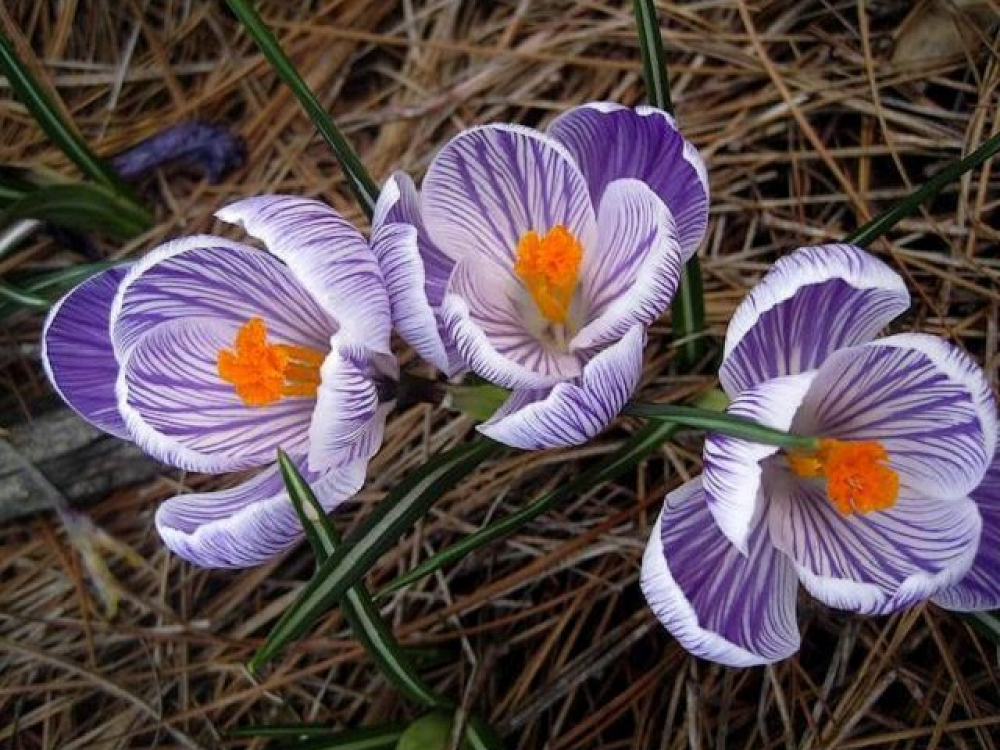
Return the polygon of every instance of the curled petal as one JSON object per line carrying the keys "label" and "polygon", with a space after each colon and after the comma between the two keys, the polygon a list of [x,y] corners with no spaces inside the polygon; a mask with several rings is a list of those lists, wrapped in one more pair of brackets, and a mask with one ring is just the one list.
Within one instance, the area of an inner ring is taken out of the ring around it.
{"label": "curled petal", "polygon": [[586,178],[595,205],[602,201],[605,190],[614,181],[623,178],[636,178],[647,184],[667,206],[675,219],[684,260],[690,258],[697,250],[704,236],[708,219],[709,189],[705,166],[696,148],[679,134],[673,118],[661,110],[646,106],[632,109],[608,102],[593,102],[570,110],[552,122],[547,132],[570,151]]}
{"label": "curled petal", "polygon": [[112,303],[120,283],[127,273],[127,267],[114,267],[94,275],[69,292],[50,310],[43,329],[41,357],[48,379],[64,401],[89,423],[110,434],[126,439],[130,436],[118,409],[115,388],[119,368],[110,337],[109,321]]}
{"label": "curled petal", "polygon": [[548,391],[516,391],[493,417],[479,427],[480,432],[497,441],[523,450],[535,450],[583,444],[608,426],[620,412],[638,384],[641,375],[645,330],[642,325],[636,325],[619,341],[601,352],[585,365],[579,382],[560,383]]}
{"label": "curled petal", "polygon": [[345,465],[361,459],[367,460],[381,447],[386,417],[395,402],[381,399],[381,390],[394,386],[398,376],[398,367],[394,357],[370,352],[364,347],[334,338],[333,348],[321,367],[321,380],[315,410],[309,431],[309,446],[308,463],[310,470],[321,471]]}
{"label": "curled petal", "polygon": [[373,233],[372,246],[383,272],[391,304],[393,323],[400,335],[424,359],[449,376],[454,374],[434,309],[430,304],[424,288],[424,267],[421,261],[418,246],[417,229],[411,225],[399,224],[388,224],[377,227]]}
{"label": "curled petal", "polygon": [[[740,550],[746,554],[748,539],[754,519],[759,516],[759,502],[762,472],[761,461],[778,453],[779,448],[715,433],[707,433],[703,450],[703,487],[709,509],[723,534]],[[813,371],[769,380],[747,389],[734,399],[726,410],[728,414],[743,417],[779,430],[788,430],[814,376]]]}
{"label": "curled petal", "polygon": [[794,560],[800,580],[813,596],[832,607],[868,614],[889,614],[924,600],[957,582],[968,571],[977,549],[982,520],[974,502],[966,497],[947,500],[915,494],[904,487],[894,507],[866,514],[842,515],[828,498],[819,480],[801,480],[777,469],[767,474],[766,485],[771,501],[767,518],[774,544]]}
{"label": "curled petal", "polygon": [[456,261],[468,255],[485,256],[501,268],[512,269],[519,241],[526,232],[533,230],[543,235],[556,225],[563,225],[585,248],[592,244],[594,237],[594,212],[585,181],[568,152],[554,140],[534,130],[514,125],[487,125],[462,132],[446,144],[431,163],[421,190],[422,213],[430,237],[441,251]]}
{"label": "curled petal", "polygon": [[212,236],[197,235],[163,244],[134,264],[119,286],[111,311],[111,335],[117,357],[122,360],[140,339],[161,324],[179,320],[199,320],[227,324],[237,328],[252,318],[259,317],[265,321],[269,331],[277,340],[325,351],[330,336],[337,330],[337,324],[317,303],[284,264],[267,254],[250,247]]}
{"label": "curled petal", "polygon": [[909,296],[902,279],[886,265],[862,249],[848,245],[824,245],[802,248],[779,260],[736,310],[727,331],[723,362],[719,376],[724,389],[731,396],[756,383],[775,377],[815,369],[835,350],[868,341],[909,306]]}
{"label": "curled petal", "polygon": [[818,371],[796,419],[792,431],[801,434],[880,442],[888,453],[890,464],[903,482],[923,494],[950,497],[962,497],[977,488],[994,454],[997,440],[996,405],[983,371],[964,353],[937,337],[919,334],[902,334],[834,353]]}
{"label": "curled petal", "polygon": [[736,549],[718,529],[706,504],[700,477],[669,494],[654,527],[643,558],[641,584],[646,600],[659,620],[684,648],[695,655],[722,664],[741,667],[772,663],[797,652],[800,642],[795,613],[797,582],[792,564],[770,544],[765,523],[756,524],[749,535],[746,555]]}
{"label": "curled petal", "polygon": [[[404,172],[396,172],[385,183],[379,197],[372,222],[373,234],[377,234],[382,227],[393,224],[400,224],[413,227],[416,231],[416,249],[423,268],[421,272],[423,289],[428,304],[435,309],[440,306],[455,262],[442,253],[430,239],[420,212],[420,199],[412,179]],[[387,252],[391,252],[391,247],[375,251],[381,267],[386,272],[385,258]],[[393,282],[386,278],[390,299],[402,280],[398,279]]]}
{"label": "curled petal", "polygon": [[603,194],[598,215],[599,237],[594,251],[585,253],[579,291],[591,321],[572,339],[571,346],[579,350],[602,346],[615,340],[637,323],[647,326],[659,317],[669,305],[680,279],[683,261],[673,219],[664,203],[642,182],[629,179],[612,182]]}
{"label": "curled petal", "polygon": [[518,298],[519,288],[515,279],[491,263],[473,257],[457,263],[440,314],[446,339],[466,366],[488,381],[506,388],[534,390],[547,387],[580,375],[580,363],[574,355],[562,353],[545,345],[528,329],[527,316],[519,306],[525,304]]}
{"label": "curled petal", "polygon": [[977,553],[969,570],[960,581],[935,595],[933,599],[939,605],[948,609],[962,611],[980,611],[1000,608],[1000,453],[998,453],[980,486],[970,494],[982,517],[983,525]]}
{"label": "curled petal", "polygon": [[[302,526],[285,490],[278,467],[274,466],[232,489],[175,496],[164,502],[157,511],[155,520],[157,528],[167,548],[190,563],[207,568],[241,568],[264,564],[289,548],[304,536]],[[322,475],[307,472],[299,461],[300,468],[325,510],[331,511],[359,491],[365,481],[366,461],[360,461]]]}
{"label": "curled petal", "polygon": [[303,453],[315,399],[310,397],[286,397],[265,406],[247,406],[232,386],[219,378],[217,360],[219,351],[232,345],[236,329],[223,323],[194,319],[163,324],[150,331],[132,348],[120,371],[117,383],[118,407],[135,442],[147,452],[163,462],[186,470],[214,473],[246,469],[271,463],[279,446],[293,453]]}
{"label": "curled petal", "polygon": [[388,353],[391,324],[389,303],[380,269],[363,236],[332,208],[317,200],[287,196],[269,195],[245,199],[229,205],[215,214],[221,220],[242,225],[248,233],[262,241],[272,253],[282,260],[301,284],[326,311],[356,340],[363,340],[372,349]]}

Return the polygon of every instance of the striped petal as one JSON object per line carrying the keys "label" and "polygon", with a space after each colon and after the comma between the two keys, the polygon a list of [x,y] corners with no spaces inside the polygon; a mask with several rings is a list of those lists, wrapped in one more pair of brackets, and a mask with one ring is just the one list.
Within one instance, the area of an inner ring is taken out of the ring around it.
{"label": "striped petal", "polygon": [[129,434],[118,409],[115,388],[119,368],[110,337],[109,323],[112,303],[120,283],[128,271],[127,267],[119,266],[98,273],[78,285],[54,305],[47,316],[41,340],[41,358],[49,381],[65,402],[85,420],[99,429],[124,439],[129,439]]}
{"label": "striped petal", "polygon": [[287,397],[269,405],[253,407],[245,405],[232,386],[219,378],[217,367],[218,351],[232,346],[237,327],[223,322],[194,319],[159,325],[140,339],[123,363],[117,382],[118,405],[129,431],[140,447],[163,462],[187,470],[214,473],[246,469],[271,463],[279,446],[291,453],[304,453],[315,399],[308,397]]}
{"label": "striped petal", "polygon": [[595,205],[601,201],[608,186],[620,178],[636,178],[647,184],[667,206],[675,219],[684,259],[690,258],[701,244],[707,225],[709,198],[709,188],[705,166],[695,147],[681,136],[673,119],[662,110],[644,106],[633,109],[606,102],[594,102],[570,110],[552,122],[547,132],[568,149],[585,175]]}
{"label": "striped petal", "polygon": [[701,479],[697,477],[669,495],[653,529],[642,561],[641,586],[646,599],[658,619],[686,650],[697,656],[727,665],[742,667],[776,662],[797,652],[800,643],[795,613],[797,582],[792,564],[770,544],[765,523],[755,524],[748,538],[747,554],[741,552],[727,540],[715,524],[704,497]]}
{"label": "striped petal", "polygon": [[636,323],[647,326],[659,317],[669,305],[679,282],[683,260],[674,222],[667,207],[646,185],[636,180],[626,179],[612,182],[603,194],[598,215],[599,238],[593,252],[585,252],[579,290],[590,322],[575,335],[570,345],[575,349],[590,349],[617,340]]}
{"label": "striped petal", "polygon": [[534,389],[545,388],[579,375],[581,371],[580,364],[575,355],[562,353],[542,343],[528,327],[530,301],[523,299],[523,290],[513,275],[487,261],[471,257],[456,264],[440,314],[446,338],[466,366],[490,382],[510,389]]}
{"label": "striped petal", "polygon": [[[758,503],[762,474],[761,461],[779,452],[779,448],[715,433],[707,433],[703,453],[703,486],[709,509],[721,531],[737,548],[746,553],[753,520],[759,515]],[[776,378],[759,384],[748,389],[735,398],[726,409],[727,414],[747,418],[770,427],[787,431],[814,377],[814,372]]]}
{"label": "striped petal", "polygon": [[[304,536],[302,526],[285,490],[278,467],[274,466],[234,488],[219,491],[187,494],[170,498],[158,508],[155,519],[157,529],[167,547],[184,560],[204,568],[241,568],[264,564],[291,547]],[[367,462],[361,461],[319,476],[299,466],[325,510],[331,511],[358,492],[364,483]]]}
{"label": "striped petal", "polygon": [[982,533],[977,552],[970,569],[960,581],[935,595],[933,599],[939,605],[948,609],[962,611],[980,611],[1000,608],[1000,452],[994,458],[990,468],[979,487],[970,494],[982,517]]}
{"label": "striped petal", "polygon": [[922,494],[944,497],[962,497],[978,487],[994,454],[997,441],[996,405],[983,371],[966,355],[940,338],[919,334],[904,334],[839,351],[830,357],[818,371],[793,425],[794,433],[854,440],[879,441],[887,450],[891,467],[899,474],[902,482]]}
{"label": "striped petal", "polygon": [[537,450],[583,444],[607,427],[619,413],[637,386],[641,375],[645,328],[637,324],[621,340],[601,352],[585,365],[579,382],[561,383],[548,391],[516,391],[490,420],[479,426],[480,432],[497,441],[524,450]]}
{"label": "striped petal", "polygon": [[974,502],[966,496],[947,500],[915,493],[904,487],[896,504],[890,509],[863,514],[842,515],[827,498],[821,481],[798,479],[777,468],[764,480],[770,499],[768,522],[774,544],[794,560],[800,580],[813,596],[829,606],[869,614],[887,614],[923,601],[960,580],[969,568],[976,553],[982,520]]}
{"label": "striped petal", "polygon": [[135,264],[120,285],[112,307],[111,320],[112,341],[119,360],[123,360],[134,345],[156,327],[168,322],[199,319],[207,323],[219,322],[238,327],[256,316],[264,319],[274,338],[325,351],[330,336],[337,330],[337,323],[319,305],[284,264],[268,254],[218,237],[197,235],[163,244]]}
{"label": "striped petal", "polygon": [[385,391],[394,387],[399,375],[395,357],[371,352],[364,347],[347,341],[341,341],[339,336],[334,337],[332,350],[321,367],[321,382],[309,432],[308,466],[312,471],[322,471],[371,457],[381,446],[386,418],[395,402],[383,398]]}
{"label": "striped petal", "polygon": [[238,201],[217,212],[217,217],[224,221],[242,225],[248,233],[262,241],[270,252],[282,260],[302,286],[308,291],[324,310],[357,340],[364,341],[369,348],[388,353],[391,322],[389,303],[380,268],[363,236],[337,212],[320,201],[289,196],[267,195]]}
{"label": "striped petal", "polygon": [[[376,206],[372,224],[374,234],[387,225],[400,224],[413,227],[416,231],[416,249],[421,265],[422,287],[429,305],[435,309],[441,305],[454,264],[453,260],[442,253],[430,239],[420,212],[420,198],[411,178],[403,172],[396,172],[384,184]],[[387,276],[386,283],[391,298],[403,280],[413,283],[415,279],[396,279],[392,282]],[[384,247],[381,252],[375,251],[385,276],[386,272],[385,256],[388,251]],[[390,252],[390,261],[400,262],[391,256],[395,254]]]}
{"label": "striped petal", "polygon": [[731,396],[756,383],[775,377],[815,369],[835,350],[867,341],[909,306],[909,297],[902,279],[885,264],[859,248],[847,245],[825,245],[803,248],[779,260],[737,309],[729,325],[719,377],[723,387]]}
{"label": "striped petal", "polygon": [[456,261],[466,256],[484,256],[503,268],[512,269],[519,240],[530,229],[544,235],[556,225],[564,225],[586,248],[592,245],[595,233],[595,218],[586,183],[568,152],[554,140],[534,130],[514,125],[490,125],[463,131],[443,147],[431,164],[422,186],[422,213],[430,238],[442,252]]}

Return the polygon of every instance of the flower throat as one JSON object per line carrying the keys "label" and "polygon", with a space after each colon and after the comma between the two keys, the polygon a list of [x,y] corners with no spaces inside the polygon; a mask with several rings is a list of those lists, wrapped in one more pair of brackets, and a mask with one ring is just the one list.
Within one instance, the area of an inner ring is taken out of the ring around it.
{"label": "flower throat", "polygon": [[578,279],[582,253],[581,245],[574,235],[563,225],[556,225],[542,236],[532,229],[523,234],[518,243],[514,272],[521,279],[542,316],[556,326],[565,325]]}
{"label": "flower throat", "polygon": [[787,456],[790,467],[795,474],[804,478],[822,478],[826,480],[826,494],[840,513],[846,515],[855,512],[863,514],[893,507],[898,497],[900,480],[898,474],[887,465],[888,453],[882,444],[876,441],[843,441],[832,439],[821,439],[816,452],[789,451]]}

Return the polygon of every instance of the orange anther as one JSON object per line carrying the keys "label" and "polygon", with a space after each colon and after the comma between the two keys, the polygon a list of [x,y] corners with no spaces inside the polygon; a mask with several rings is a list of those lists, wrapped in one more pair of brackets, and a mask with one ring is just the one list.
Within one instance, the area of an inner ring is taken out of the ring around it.
{"label": "orange anther", "polygon": [[827,497],[844,516],[854,512],[862,513],[893,508],[898,498],[900,482],[898,474],[887,465],[889,455],[883,445],[876,441],[843,441],[832,439],[821,439],[816,453],[789,452],[788,458],[792,471],[802,478],[825,478]]}
{"label": "orange anther", "polygon": [[263,319],[254,316],[237,331],[233,350],[225,349],[219,351],[217,361],[218,374],[222,380],[233,385],[236,392],[247,406],[263,406],[276,402],[284,396],[315,396],[320,382],[319,368],[324,358],[322,353],[308,348],[267,342],[267,328]]}
{"label": "orange anther", "polygon": [[525,233],[518,242],[517,255],[514,271],[524,284],[542,315],[553,324],[561,325],[565,323],[578,279],[582,250],[580,243],[564,225],[556,225],[543,236],[532,230]]}

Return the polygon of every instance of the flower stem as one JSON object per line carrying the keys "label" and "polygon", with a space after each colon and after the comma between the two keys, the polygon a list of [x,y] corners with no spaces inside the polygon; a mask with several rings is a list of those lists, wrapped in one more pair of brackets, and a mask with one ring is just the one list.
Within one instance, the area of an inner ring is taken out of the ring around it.
{"label": "flower stem", "polygon": [[796,435],[763,425],[746,418],[691,406],[642,403],[633,402],[626,405],[623,413],[633,416],[662,421],[759,443],[802,451],[815,451],[818,447],[818,438]]}

